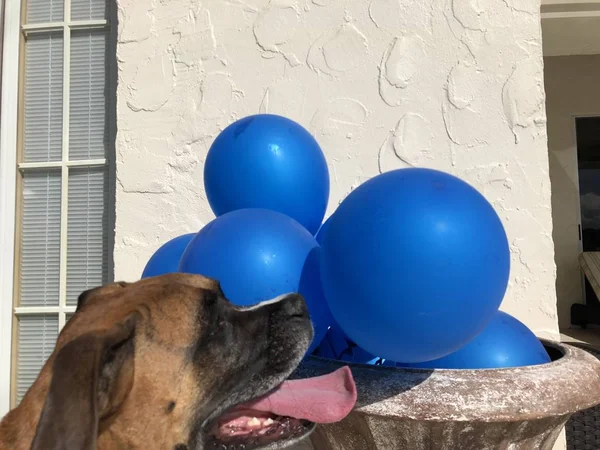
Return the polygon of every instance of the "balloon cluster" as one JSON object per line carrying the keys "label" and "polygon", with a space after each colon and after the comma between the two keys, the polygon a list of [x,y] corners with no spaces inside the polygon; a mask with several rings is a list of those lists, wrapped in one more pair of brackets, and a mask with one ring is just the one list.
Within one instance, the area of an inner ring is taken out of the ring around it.
{"label": "balloon cluster", "polygon": [[281,116],[263,114],[244,118],[228,126],[212,143],[204,167],[204,182],[209,204],[217,217],[197,233],[180,236],[164,244],[149,260],[142,277],[177,271],[204,275],[219,280],[227,299],[244,307],[290,292],[300,292],[306,301],[316,333],[308,354],[354,362],[390,366],[440,368],[478,368],[537,364],[550,361],[537,337],[517,320],[499,310],[509,280],[510,254],[506,233],[495,210],[477,190],[458,178],[439,171],[415,168],[395,170],[376,176],[352,191],[323,225],[329,194],[329,177],[326,159],[316,140],[301,125]]}

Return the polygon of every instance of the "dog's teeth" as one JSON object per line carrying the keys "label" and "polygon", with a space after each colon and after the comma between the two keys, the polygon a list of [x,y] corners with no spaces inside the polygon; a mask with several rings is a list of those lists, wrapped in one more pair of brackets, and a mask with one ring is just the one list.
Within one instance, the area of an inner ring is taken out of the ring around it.
{"label": "dog's teeth", "polygon": [[256,427],[261,425],[261,421],[258,418],[254,417],[248,421],[247,425],[250,427]]}
{"label": "dog's teeth", "polygon": [[267,426],[268,426],[274,423],[274,422],[271,418],[267,418],[264,422],[264,425]]}

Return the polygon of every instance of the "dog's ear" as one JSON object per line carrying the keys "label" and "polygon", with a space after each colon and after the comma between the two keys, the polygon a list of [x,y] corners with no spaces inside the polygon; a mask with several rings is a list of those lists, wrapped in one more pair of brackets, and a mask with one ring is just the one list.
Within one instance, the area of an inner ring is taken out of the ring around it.
{"label": "dog's ear", "polygon": [[93,288],[85,291],[79,295],[77,302],[76,312],[80,311],[88,302],[91,298],[97,295],[108,294],[126,287],[131,283],[123,282],[115,282],[115,283]]}
{"label": "dog's ear", "polygon": [[118,408],[125,399],[133,382],[133,374],[134,336],[136,316],[132,315],[122,322],[107,330],[85,334],[64,345],[57,353],[52,368],[52,380],[30,450],[95,450],[99,421]]}

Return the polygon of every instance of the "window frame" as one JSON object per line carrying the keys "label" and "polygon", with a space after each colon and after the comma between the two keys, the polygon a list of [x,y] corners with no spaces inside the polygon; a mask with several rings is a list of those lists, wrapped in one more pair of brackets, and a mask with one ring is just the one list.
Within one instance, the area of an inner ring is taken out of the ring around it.
{"label": "window frame", "polygon": [[[67,306],[67,247],[69,170],[73,168],[105,168],[108,173],[108,271],[110,282],[114,275],[114,263],[113,259],[115,212],[115,173],[114,140],[116,128],[116,103],[115,88],[117,67],[115,50],[116,38],[116,9],[112,1],[107,1],[107,13],[104,20],[71,20],[71,0],[64,0],[63,21],[25,24],[26,0],[5,0],[4,5],[4,34],[0,51],[2,62],[0,108],[0,373],[0,418],[16,404],[16,333],[19,316],[51,315],[58,317],[58,333],[69,318],[76,306]],[[60,281],[59,306],[23,307],[18,305],[19,300],[20,234],[20,204],[23,173],[50,169],[61,170]],[[22,163],[23,132],[24,58],[26,35],[58,31],[63,33],[63,71],[62,154],[60,161]],[[69,160],[71,40],[72,32],[78,30],[91,31],[100,29],[107,32],[106,73],[107,93],[106,102],[109,139],[106,158],[94,159]]]}
{"label": "window frame", "polygon": [[15,233],[16,219],[17,148],[19,105],[20,44],[21,34],[20,26],[21,12],[21,0],[6,0],[4,4],[4,28],[2,52],[1,94],[0,113],[0,418],[9,411],[11,405],[12,379],[13,310]]}

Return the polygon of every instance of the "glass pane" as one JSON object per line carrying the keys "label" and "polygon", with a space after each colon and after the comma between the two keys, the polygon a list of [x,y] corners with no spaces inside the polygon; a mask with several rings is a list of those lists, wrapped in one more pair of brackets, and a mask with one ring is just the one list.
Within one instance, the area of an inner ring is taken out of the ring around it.
{"label": "glass pane", "polygon": [[20,306],[57,306],[59,302],[60,228],[61,193],[61,173],[57,170],[43,171],[26,172],[23,177],[23,184],[21,236],[21,262],[19,270],[20,276]]}
{"label": "glass pane", "polygon": [[[600,251],[600,117],[582,117],[576,119],[576,132],[580,202],[581,220],[581,236],[583,251],[588,252]],[[587,304],[598,304],[599,301],[587,277],[585,283],[585,296]]]}
{"label": "glass pane", "polygon": [[63,79],[63,40],[62,33],[55,32],[47,34],[29,36],[26,42],[24,98],[24,162],[38,162],[57,161],[61,159],[62,149]]}
{"label": "glass pane", "polygon": [[37,23],[60,22],[64,21],[64,5],[63,0],[27,0],[27,10],[26,19],[27,23]]}
{"label": "glass pane", "polygon": [[600,251],[600,117],[576,118],[577,154],[578,158],[579,186],[581,210],[583,251]]}
{"label": "glass pane", "polygon": [[106,18],[106,14],[107,4],[106,0],[71,0],[71,20],[102,20]]}
{"label": "glass pane", "polygon": [[109,210],[108,195],[107,170],[103,168],[84,168],[72,169],[69,178],[67,270],[67,305],[76,307],[78,295],[87,289],[105,284],[108,280],[108,214]]}
{"label": "glass pane", "polygon": [[107,77],[106,64],[106,46],[107,32],[102,30],[92,31],[73,31],[71,38],[70,91],[70,139],[69,160],[105,158],[108,139],[107,121],[106,82]]}
{"label": "glass pane", "polygon": [[18,319],[17,343],[16,374],[16,393],[17,401],[19,403],[31,385],[35,380],[44,364],[53,351],[58,335],[58,315],[36,315],[34,316],[20,316]]}

